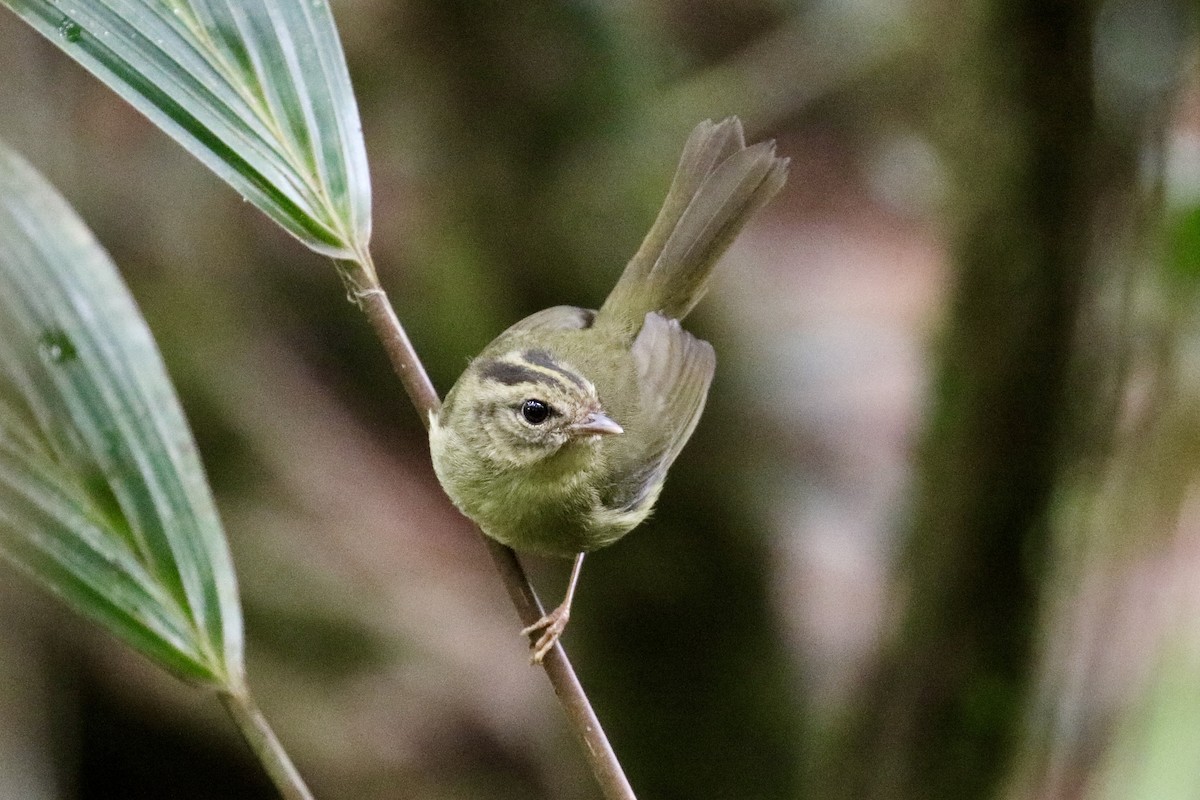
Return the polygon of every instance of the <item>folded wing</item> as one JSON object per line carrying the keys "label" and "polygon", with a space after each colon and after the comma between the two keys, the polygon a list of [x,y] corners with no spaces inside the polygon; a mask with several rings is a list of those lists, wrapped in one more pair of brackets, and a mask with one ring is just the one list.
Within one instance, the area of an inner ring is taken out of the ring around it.
{"label": "folded wing", "polygon": [[678,321],[649,312],[632,348],[641,400],[641,445],[630,461],[637,466],[615,485],[608,504],[614,509],[633,510],[652,503],[657,497],[669,468],[690,437],[700,417],[715,370],[715,355],[712,346],[683,330]]}

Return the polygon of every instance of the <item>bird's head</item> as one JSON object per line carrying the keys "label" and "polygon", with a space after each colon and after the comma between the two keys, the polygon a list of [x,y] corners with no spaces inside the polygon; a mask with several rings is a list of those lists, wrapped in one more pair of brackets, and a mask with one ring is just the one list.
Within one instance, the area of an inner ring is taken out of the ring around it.
{"label": "bird's head", "polygon": [[454,400],[458,433],[477,443],[486,457],[497,462],[518,465],[534,464],[561,452],[570,445],[594,445],[601,437],[623,433],[622,427],[604,412],[594,385],[575,368],[542,349],[513,350],[498,356],[476,359],[469,369],[472,378]]}

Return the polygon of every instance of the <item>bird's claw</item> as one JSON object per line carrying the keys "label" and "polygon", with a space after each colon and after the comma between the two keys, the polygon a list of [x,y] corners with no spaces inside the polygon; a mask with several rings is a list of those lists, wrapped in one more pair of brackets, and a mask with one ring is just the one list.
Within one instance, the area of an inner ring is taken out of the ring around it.
{"label": "bird's claw", "polygon": [[538,631],[542,631],[541,636],[534,642],[530,644],[533,650],[531,657],[531,663],[536,665],[541,663],[545,656],[557,642],[565,629],[570,615],[568,606],[564,604],[559,606],[542,617],[536,622],[520,631],[523,636],[529,636]]}

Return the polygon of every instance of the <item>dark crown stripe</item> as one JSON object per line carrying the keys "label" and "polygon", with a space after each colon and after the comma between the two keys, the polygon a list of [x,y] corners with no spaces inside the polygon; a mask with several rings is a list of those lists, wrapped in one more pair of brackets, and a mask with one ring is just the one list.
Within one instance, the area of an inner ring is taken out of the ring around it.
{"label": "dark crown stripe", "polygon": [[541,371],[523,365],[501,360],[488,360],[481,365],[480,373],[483,378],[511,386],[523,383],[530,383],[561,387],[562,383],[553,376]]}
{"label": "dark crown stripe", "polygon": [[532,349],[524,351],[519,356],[528,363],[556,373],[568,380],[580,389],[586,389],[586,385],[583,379],[574,372],[563,367],[547,352],[543,350]]}

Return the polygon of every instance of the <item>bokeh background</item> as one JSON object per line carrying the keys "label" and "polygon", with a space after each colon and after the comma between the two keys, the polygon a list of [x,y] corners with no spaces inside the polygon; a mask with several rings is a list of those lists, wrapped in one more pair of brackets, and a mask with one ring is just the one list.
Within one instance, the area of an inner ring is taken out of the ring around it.
{"label": "bokeh background", "polygon": [[[690,0],[333,0],[365,126],[373,182],[375,259],[400,316],[443,393],[469,357],[512,321],[549,304],[598,305],[653,218],[688,130],[701,118],[740,114],[752,139],[775,138],[792,163],[790,183],[735,244],[689,327],[716,344],[720,365],[708,412],[673,471],[653,522],[588,561],[566,644],[636,790],[646,800],[1200,798],[1200,73],[1197,5],[1186,0]],[[228,529],[248,620],[250,683],[319,798],[595,800],[597,792],[542,673],[529,667],[517,620],[476,536],[442,496],[431,471],[421,424],[330,265],[303,249],[48,43],[0,12],[0,133],[62,189],[111,251],[155,331],[192,423]],[[0,799],[269,798],[273,793],[214,699],[177,683],[0,566]],[[562,592],[566,563],[528,562],[545,597]]]}

